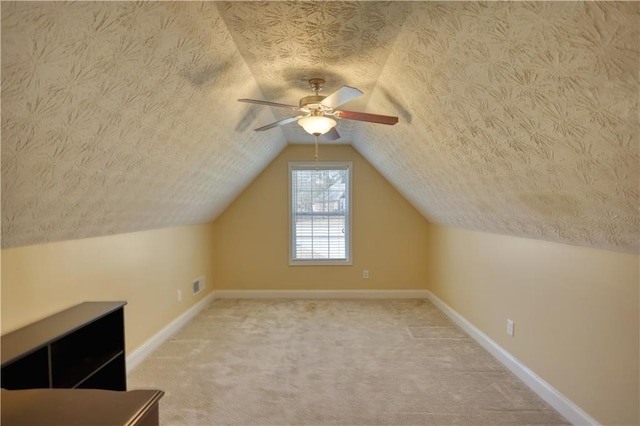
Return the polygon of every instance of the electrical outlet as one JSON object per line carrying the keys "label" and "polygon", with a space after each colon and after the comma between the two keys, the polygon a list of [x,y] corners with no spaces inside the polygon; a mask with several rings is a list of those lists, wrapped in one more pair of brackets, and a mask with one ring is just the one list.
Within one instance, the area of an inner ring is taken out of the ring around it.
{"label": "electrical outlet", "polygon": [[180,302],[182,301],[182,294],[181,290],[177,290],[177,301]]}
{"label": "electrical outlet", "polygon": [[510,319],[507,319],[507,334],[513,337],[514,335],[514,321]]}
{"label": "electrical outlet", "polygon": [[369,277],[369,271],[367,270],[363,270],[363,279],[368,279]]}

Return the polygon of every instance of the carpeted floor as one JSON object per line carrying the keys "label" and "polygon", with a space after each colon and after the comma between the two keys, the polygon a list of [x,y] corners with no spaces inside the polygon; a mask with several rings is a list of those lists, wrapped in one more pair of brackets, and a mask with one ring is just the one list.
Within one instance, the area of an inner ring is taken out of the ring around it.
{"label": "carpeted floor", "polygon": [[161,425],[428,425],[567,424],[566,420],[539,398],[427,300],[266,300],[219,300],[214,302],[142,363],[128,378],[128,388],[159,388],[167,393],[160,403]]}

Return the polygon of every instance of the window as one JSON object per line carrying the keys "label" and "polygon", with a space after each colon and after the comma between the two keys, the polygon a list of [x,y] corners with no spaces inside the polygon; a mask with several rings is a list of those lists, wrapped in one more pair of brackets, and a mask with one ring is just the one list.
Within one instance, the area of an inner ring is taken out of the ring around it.
{"label": "window", "polygon": [[290,253],[290,265],[351,265],[350,241],[351,185],[351,163],[343,163],[289,163],[290,213],[290,230],[291,234]]}

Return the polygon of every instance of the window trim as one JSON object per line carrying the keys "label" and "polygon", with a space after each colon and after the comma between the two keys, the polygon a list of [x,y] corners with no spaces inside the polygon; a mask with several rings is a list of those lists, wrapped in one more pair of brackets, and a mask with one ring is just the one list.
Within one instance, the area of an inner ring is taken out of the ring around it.
{"label": "window trim", "polygon": [[[353,169],[353,162],[288,162],[288,187],[289,255],[289,266],[349,266],[353,264],[352,259],[352,218],[353,214],[352,207]],[[346,260],[327,259],[299,260],[294,259],[295,237],[293,228],[294,224],[292,176],[293,170],[314,170],[316,169],[323,170],[339,169],[343,169],[347,170],[348,187],[347,206],[347,215],[345,235],[345,254]]]}

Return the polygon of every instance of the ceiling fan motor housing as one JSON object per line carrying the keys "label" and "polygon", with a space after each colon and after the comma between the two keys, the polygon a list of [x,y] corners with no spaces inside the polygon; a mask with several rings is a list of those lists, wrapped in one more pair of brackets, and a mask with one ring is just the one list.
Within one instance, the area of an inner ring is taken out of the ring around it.
{"label": "ceiling fan motor housing", "polygon": [[316,95],[312,95],[301,98],[299,104],[300,108],[312,110],[317,109],[323,109],[323,106],[319,104],[326,98],[326,96]]}

